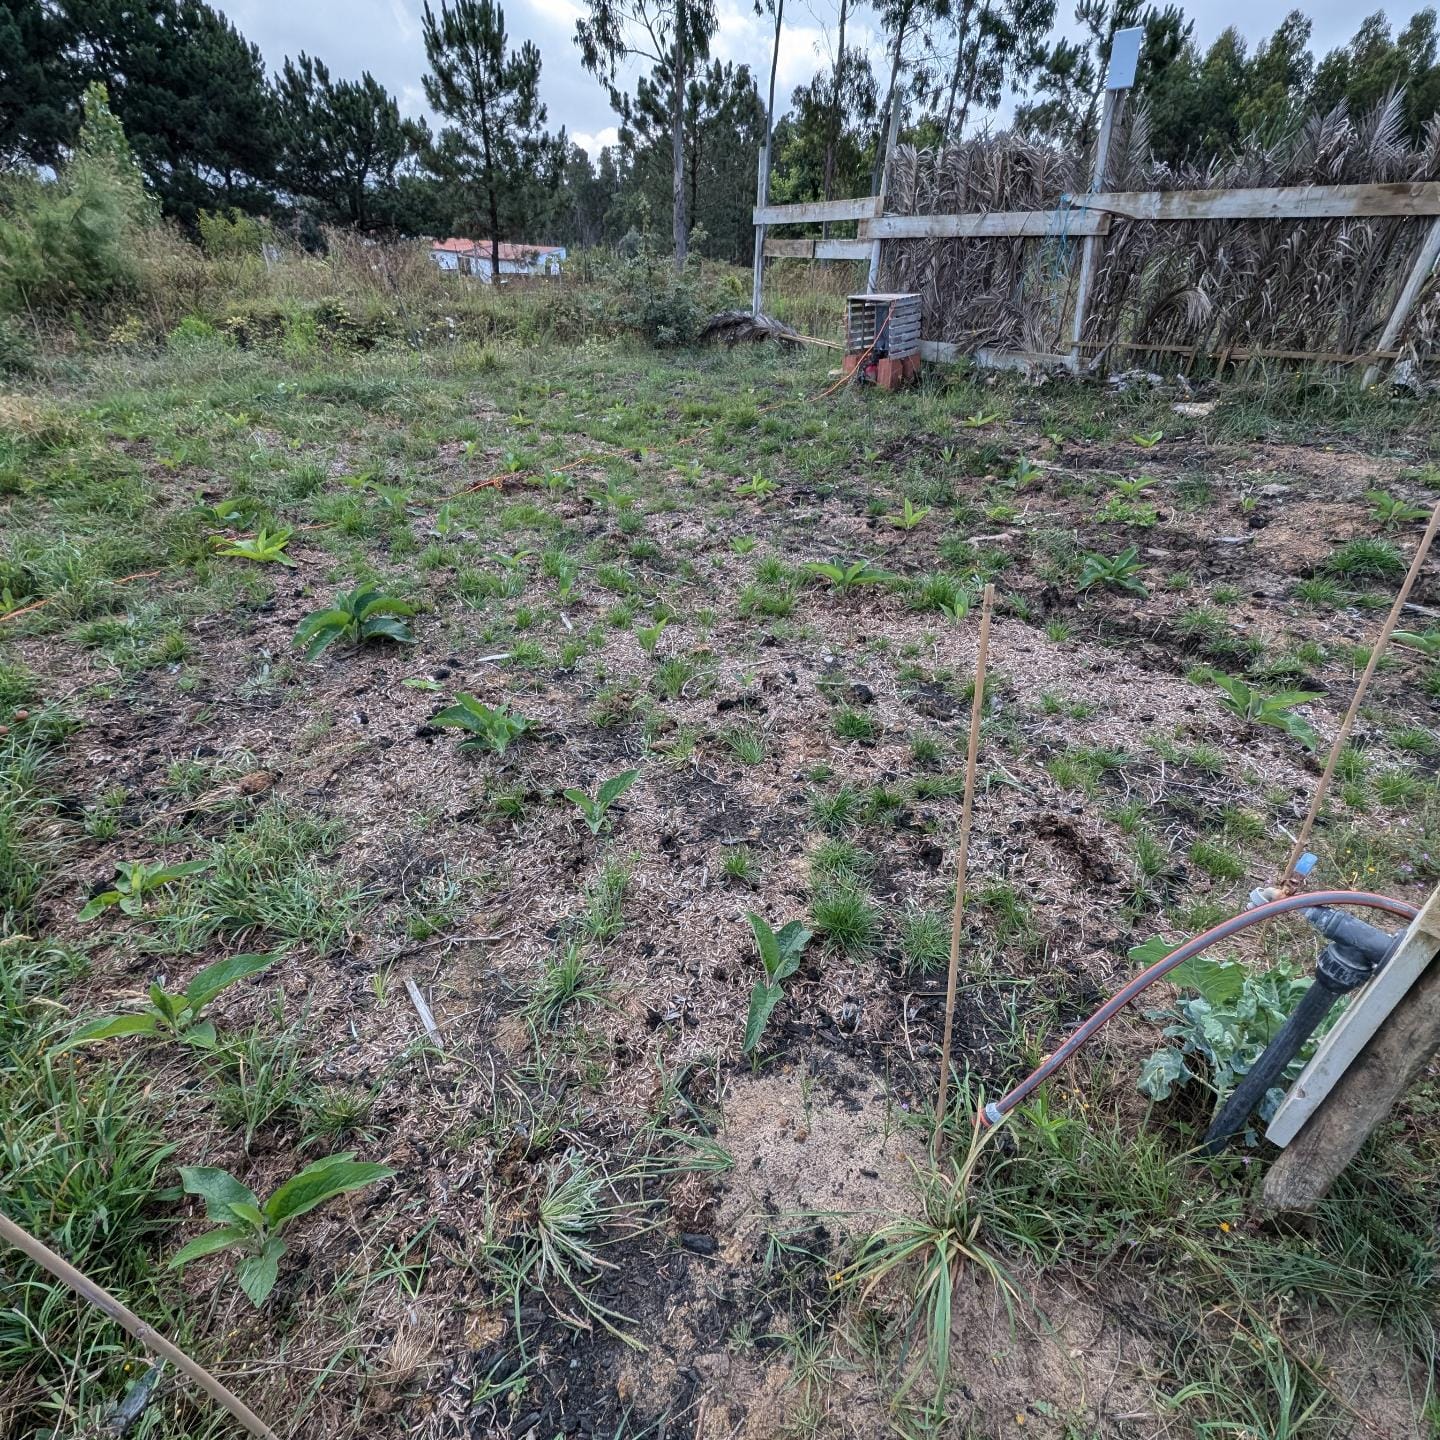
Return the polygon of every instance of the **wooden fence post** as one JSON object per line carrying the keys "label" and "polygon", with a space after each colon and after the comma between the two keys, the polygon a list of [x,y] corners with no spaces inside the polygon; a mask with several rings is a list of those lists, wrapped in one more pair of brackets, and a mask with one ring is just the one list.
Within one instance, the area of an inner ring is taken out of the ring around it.
{"label": "wooden fence post", "polygon": [[1353,997],[1347,1011],[1322,1042],[1266,1133],[1282,1142],[1300,1117],[1304,1122],[1266,1175],[1263,1190],[1265,1202],[1274,1209],[1305,1210],[1313,1207],[1440,1049],[1440,965],[1435,958],[1440,949],[1440,891],[1436,889],[1411,925],[1401,946],[1371,982]]}
{"label": "wooden fence post", "polygon": [[[1416,300],[1440,257],[1440,217],[1432,223],[1421,246],[1406,282],[1399,294],[1376,348],[1380,353],[1392,349],[1399,338]],[[1362,379],[1362,388],[1368,388],[1378,379],[1381,367],[1378,363],[1371,363],[1367,368]]]}

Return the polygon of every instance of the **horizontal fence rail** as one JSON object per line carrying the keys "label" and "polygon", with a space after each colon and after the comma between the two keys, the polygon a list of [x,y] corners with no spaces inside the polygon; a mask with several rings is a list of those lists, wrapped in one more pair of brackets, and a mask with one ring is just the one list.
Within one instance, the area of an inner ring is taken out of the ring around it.
{"label": "horizontal fence rail", "polygon": [[[859,222],[855,239],[764,237],[763,256],[808,261],[870,261],[872,279],[880,268],[880,246],[886,242],[1086,239],[1107,237],[1116,224],[1195,224],[1229,222],[1429,218],[1433,221],[1403,281],[1397,277],[1395,298],[1377,345],[1364,353],[1257,345],[1206,348],[1145,341],[1078,341],[1069,355],[925,339],[922,352],[930,359],[971,358],[978,363],[1006,368],[1067,363],[1078,369],[1081,350],[1103,357],[1109,350],[1164,353],[1231,361],[1272,358],[1347,365],[1366,362],[1365,385],[1374,382],[1381,362],[1402,358],[1396,343],[1440,256],[1440,181],[1210,189],[1109,191],[1063,195],[1052,209],[921,214],[883,214],[884,199],[869,197],[758,206],[752,211],[757,228]],[[1082,273],[1074,302],[1081,312],[1090,277]]]}

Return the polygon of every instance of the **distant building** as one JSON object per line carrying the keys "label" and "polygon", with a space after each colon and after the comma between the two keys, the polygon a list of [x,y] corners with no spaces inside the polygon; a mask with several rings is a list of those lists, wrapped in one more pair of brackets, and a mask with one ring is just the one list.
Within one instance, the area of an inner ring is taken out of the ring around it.
{"label": "distant building", "polygon": [[[476,277],[488,284],[492,278],[492,247],[488,240],[474,240],[463,238],[452,238],[431,243],[432,260],[442,269]],[[567,254],[565,246],[546,246],[507,242],[501,242],[499,246],[500,276],[559,275]]]}

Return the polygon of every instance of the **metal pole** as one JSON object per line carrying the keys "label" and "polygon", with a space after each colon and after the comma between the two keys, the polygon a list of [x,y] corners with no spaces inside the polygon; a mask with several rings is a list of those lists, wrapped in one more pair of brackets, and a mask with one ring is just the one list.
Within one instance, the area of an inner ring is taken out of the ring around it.
{"label": "metal pole", "polygon": [[[1108,166],[1108,158],[1115,125],[1123,103],[1123,94],[1134,84],[1143,32],[1139,26],[1115,31],[1112,36],[1101,123],[1097,139],[1089,190],[1092,195],[1104,189]],[[1080,372],[1081,346],[1089,291],[1099,242],[1097,236],[1087,235],[1083,242],[1082,259],[1074,310],[1069,367],[1074,374]]]}
{"label": "metal pole", "polygon": [[[765,136],[761,154],[757,184],[757,208],[764,208],[768,199],[768,181],[771,165],[774,113],[774,99],[783,13],[784,0],[775,0],[775,33],[767,103]],[[762,314],[765,225],[756,223],[755,231],[752,294],[752,315],[757,319]]]}
{"label": "metal pole", "polygon": [[[878,218],[884,211],[888,189],[889,174],[894,150],[897,142],[901,109],[898,65],[893,88],[891,111],[887,133],[885,154],[875,207],[875,214]],[[867,281],[867,291],[874,292],[878,283],[882,241],[877,237],[872,244]]]}
{"label": "metal pole", "polygon": [[[1071,371],[1078,374],[1081,361],[1081,343],[1086,314],[1088,296],[1099,238],[1093,234],[1085,236],[1082,245],[1082,258],[1074,310],[1069,365]],[[1107,89],[1105,96],[1089,190],[1093,194],[1103,189],[1109,151],[1117,113],[1121,103],[1123,92]]]}

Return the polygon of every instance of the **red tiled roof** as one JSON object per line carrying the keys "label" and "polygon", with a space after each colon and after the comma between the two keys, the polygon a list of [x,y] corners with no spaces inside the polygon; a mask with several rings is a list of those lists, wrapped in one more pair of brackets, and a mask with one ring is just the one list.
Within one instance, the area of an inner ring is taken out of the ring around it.
{"label": "red tiled roof", "polygon": [[[445,240],[432,242],[431,250],[471,255],[488,259],[491,249],[489,242],[453,237]],[[557,252],[564,247],[501,242],[499,248],[501,260],[520,260]]]}

